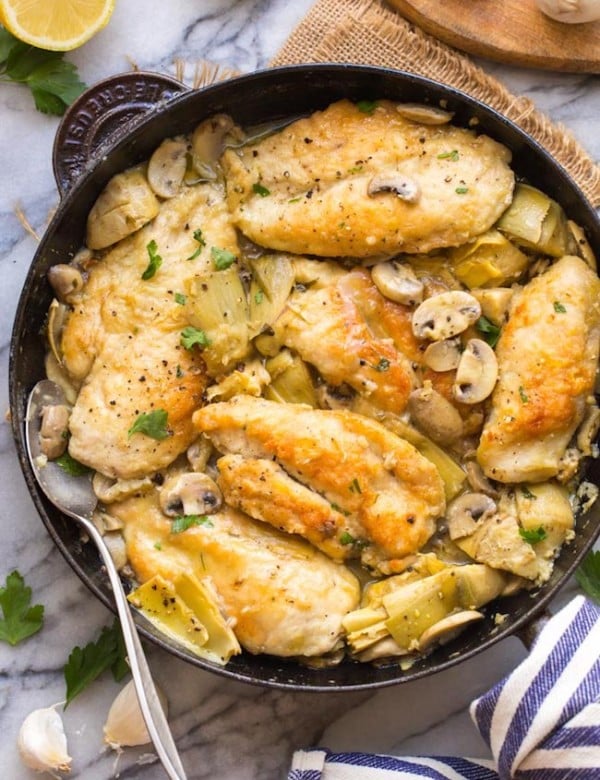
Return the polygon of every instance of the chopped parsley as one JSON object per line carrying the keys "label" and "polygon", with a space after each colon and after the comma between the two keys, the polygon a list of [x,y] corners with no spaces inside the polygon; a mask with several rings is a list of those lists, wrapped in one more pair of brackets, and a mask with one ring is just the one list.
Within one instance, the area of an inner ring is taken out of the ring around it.
{"label": "chopped parsley", "polygon": [[259,182],[255,182],[252,186],[253,192],[261,197],[266,197],[271,194],[269,189],[264,186]]}
{"label": "chopped parsley", "polygon": [[192,255],[185,259],[189,261],[196,259],[200,254],[204,246],[206,246],[206,243],[203,237],[202,229],[196,229],[193,233],[194,240],[198,242],[198,246]]}
{"label": "chopped parsley", "polygon": [[6,578],[5,587],[0,587],[0,606],[4,617],[0,621],[0,640],[7,642],[13,646],[39,631],[42,627],[44,615],[44,606],[40,604],[31,606],[31,588],[25,585],[24,578],[17,570],[13,570]]}
{"label": "chopped parsley", "polygon": [[501,331],[500,327],[494,324],[484,316],[481,316],[475,324],[476,329],[480,332],[488,345],[493,348],[495,347],[499,339]]}
{"label": "chopped parsley", "polygon": [[458,194],[466,194],[469,190],[467,186],[462,186],[462,185],[455,188],[455,192]]}
{"label": "chopped parsley", "polygon": [[161,551],[162,549],[162,544],[160,541],[156,541],[153,546],[157,551]]}
{"label": "chopped parsley", "polygon": [[236,260],[236,256],[231,252],[227,250],[213,246],[211,249],[211,256],[216,270],[224,270],[230,267]]}
{"label": "chopped parsley", "polygon": [[349,487],[350,492],[361,494],[362,492],[360,485],[357,478],[354,478],[350,484]]}
{"label": "chopped parsley", "polygon": [[560,313],[566,313],[566,308],[562,303],[558,301],[554,301],[553,306],[555,312]]}
{"label": "chopped parsley", "polygon": [[177,292],[175,293],[174,294],[174,299],[177,304],[181,305],[185,305],[187,301],[187,297],[184,294]]}
{"label": "chopped parsley", "polygon": [[437,159],[449,159],[454,162],[459,160],[460,156],[458,150],[451,150],[453,151],[444,152],[437,155]]}
{"label": "chopped parsley", "polygon": [[377,101],[367,100],[360,100],[362,101],[357,101],[356,106],[360,112],[368,115],[372,114],[378,105]]}
{"label": "chopped parsley", "polygon": [[168,413],[162,409],[158,409],[148,413],[140,413],[128,431],[128,438],[136,433],[140,433],[156,440],[163,440],[169,436],[169,432],[167,426]]}
{"label": "chopped parsley", "polygon": [[351,513],[345,510],[337,504],[335,503],[331,503],[331,508],[336,511],[344,515],[345,516],[349,516]]}
{"label": "chopped parsley", "polygon": [[91,469],[78,461],[67,452],[66,452],[53,461],[68,474],[71,476],[81,476],[90,473]]}
{"label": "chopped parsley", "polygon": [[523,386],[519,386],[518,390],[520,399],[521,399],[522,403],[526,404],[529,400],[529,398],[524,389]]}
{"label": "chopped parsley", "polygon": [[149,280],[154,276],[162,264],[163,261],[161,256],[157,252],[157,245],[155,240],[151,240],[146,247],[149,257],[149,262],[145,270],[140,277],[144,280]]}
{"label": "chopped parsley", "polygon": [[389,370],[390,366],[390,361],[386,358],[381,358],[378,363],[374,366],[375,370],[379,372],[384,372]]}
{"label": "chopped parsley", "polygon": [[209,527],[214,527],[212,521],[205,515],[182,515],[176,517],[173,521],[171,527],[171,534],[179,534],[194,526],[199,526],[203,525]]}
{"label": "chopped parsley", "polygon": [[519,533],[522,539],[528,543],[532,545],[538,543],[542,541],[547,538],[547,533],[545,529],[541,526],[536,529],[527,529],[520,527],[519,529]]}
{"label": "chopped parsley", "polygon": [[347,546],[351,545],[358,550],[360,550],[368,546],[369,546],[369,542],[365,540],[357,539],[350,534],[349,532],[345,531],[340,536],[339,541],[341,545]]}
{"label": "chopped parsley", "polygon": [[204,331],[191,326],[187,326],[180,334],[180,343],[185,349],[190,350],[196,345],[202,348],[209,346],[211,342]]}
{"label": "chopped parsley", "polygon": [[255,294],[254,297],[254,301],[256,305],[257,305],[261,304],[264,298],[264,293],[262,290],[258,290]]}
{"label": "chopped parsley", "polygon": [[528,499],[535,500],[537,499],[537,496],[527,488],[528,487],[524,485],[522,486],[521,487],[521,492],[524,497]]}

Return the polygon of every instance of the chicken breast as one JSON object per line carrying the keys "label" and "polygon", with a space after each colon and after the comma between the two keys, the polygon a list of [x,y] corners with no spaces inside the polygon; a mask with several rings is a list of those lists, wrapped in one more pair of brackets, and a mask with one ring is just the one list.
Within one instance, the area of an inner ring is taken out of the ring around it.
{"label": "chicken breast", "polygon": [[403,119],[392,102],[382,100],[367,106],[342,100],[261,140],[225,152],[221,160],[227,179],[227,198],[237,226],[256,243],[266,247],[301,254],[336,257],[348,255],[358,257],[405,252],[427,252],[436,248],[460,245],[491,227],[510,203],[515,179],[509,167],[510,151],[488,137],[449,125],[426,126]]}
{"label": "chicken breast", "polygon": [[544,481],[558,474],[561,459],[585,412],[587,398],[592,395],[596,377],[600,344],[600,281],[594,271],[579,257],[567,256],[559,260],[542,275],[534,278],[514,297],[508,321],[504,327],[496,349],[499,367],[499,379],[492,397],[492,409],[481,436],[477,458],[487,476],[502,482]]}
{"label": "chicken breast", "polygon": [[[120,243],[91,267],[88,280],[66,323],[62,339],[63,362],[70,375],[82,386],[71,417],[69,451],[74,458],[109,476],[127,479],[141,477],[167,465],[192,442],[196,435],[191,420],[192,412],[200,403],[207,382],[204,363],[198,351],[185,349],[181,344],[181,332],[189,323],[183,296],[187,281],[210,262],[210,246],[217,246],[237,253],[236,237],[220,192],[210,185],[184,188],[181,195],[163,203],[159,214],[153,222]],[[142,433],[127,433],[140,414],[167,411],[167,427],[161,440]],[[152,240],[156,245],[154,252],[163,260],[153,275],[148,276]],[[192,234],[202,228],[206,245],[193,261],[187,259],[201,246]]]}
{"label": "chicken breast", "polygon": [[402,413],[417,382],[408,355],[417,356],[418,345],[412,333],[410,309],[385,299],[373,284],[369,273],[362,269],[344,274],[325,285],[318,284],[292,293],[286,307],[273,326],[276,336],[282,343],[298,352],[303,359],[312,364],[329,384],[336,386],[345,383],[382,410]]}
{"label": "chicken breast", "polygon": [[191,572],[200,578],[211,577],[220,596],[227,616],[232,619],[235,633],[241,645],[251,653],[267,653],[279,656],[319,656],[334,649],[343,633],[341,621],[346,614],[358,606],[360,591],[358,580],[347,568],[332,561],[305,541],[282,533],[229,507],[210,517],[209,522],[190,528],[182,533],[171,533],[171,523],[160,511],[156,490],[141,497],[135,497],[111,506],[111,513],[123,521],[128,558],[139,580],[143,582],[158,574],[170,580],[183,572]]}
{"label": "chicken breast", "polygon": [[[207,435],[220,452],[252,459],[272,459],[295,480],[324,497],[335,510],[359,525],[361,536],[348,538],[343,531],[337,539],[338,544],[371,543],[389,558],[402,558],[418,551],[434,532],[436,518],[440,517],[445,507],[444,487],[436,467],[407,442],[393,434],[377,422],[344,410],[316,410],[300,405],[281,404],[247,396],[238,396],[230,401],[210,405],[194,413],[194,423],[198,431]],[[320,534],[331,540],[332,535],[341,532],[341,525],[331,513],[314,521],[312,517],[303,518],[304,501],[295,502],[292,490],[288,495],[274,500],[282,505],[286,501],[296,532],[311,539]],[[244,485],[254,503],[258,493],[277,489],[278,483],[271,473],[257,469],[254,481],[245,473],[246,480],[234,490],[227,490],[226,477],[223,483],[233,503],[242,504]],[[278,513],[263,511],[263,518],[268,521]],[[266,495],[260,506],[270,501]]]}

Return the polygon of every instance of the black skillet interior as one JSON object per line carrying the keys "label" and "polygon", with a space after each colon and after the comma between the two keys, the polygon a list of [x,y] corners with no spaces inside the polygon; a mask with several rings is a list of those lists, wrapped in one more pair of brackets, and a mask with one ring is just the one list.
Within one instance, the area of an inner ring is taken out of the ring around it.
{"label": "black skillet interior", "polygon": [[[43,376],[44,341],[41,334],[52,294],[45,275],[53,263],[68,261],[82,244],[87,213],[111,175],[147,158],[163,138],[190,131],[203,119],[220,112],[230,113],[238,123],[246,127],[309,113],[343,97],[358,100],[382,98],[443,105],[453,112],[455,124],[474,126],[511,148],[515,172],[559,201],[569,216],[584,228],[596,254],[600,256],[600,220],[570,178],[542,148],[501,115],[461,93],[412,74],[369,67],[327,64],[288,67],[255,73],[181,95],[147,117],[92,165],[65,197],[40,244],[24,286],[15,320],[10,353],[10,396],[13,430],[22,470],[36,506],[49,533],[72,568],[97,597],[112,609],[111,595],[95,549],[81,543],[76,526],[49,504],[38,488],[27,459],[23,430],[26,398],[31,387]],[[550,581],[535,591],[522,593],[490,605],[486,619],[403,672],[397,661],[377,666],[346,661],[332,669],[313,669],[291,661],[245,653],[231,660],[225,668],[214,666],[182,650],[139,617],[139,623],[147,637],[174,654],[198,666],[241,681],[273,687],[318,691],[353,690],[390,685],[435,673],[466,659],[527,624],[535,615],[541,612],[593,543],[600,530],[600,506],[578,521],[577,538],[561,552]],[[593,461],[587,479],[600,483],[600,465]],[[501,627],[494,624],[493,616],[496,611],[509,615]]]}

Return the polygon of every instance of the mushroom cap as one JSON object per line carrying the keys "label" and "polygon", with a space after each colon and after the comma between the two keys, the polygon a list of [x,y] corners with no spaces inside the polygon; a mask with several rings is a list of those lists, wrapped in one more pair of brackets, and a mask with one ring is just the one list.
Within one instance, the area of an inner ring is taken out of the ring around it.
{"label": "mushroom cap", "polygon": [[392,261],[379,263],[371,268],[371,275],[373,282],[381,294],[389,300],[405,305],[410,306],[420,303],[423,297],[424,285],[416,276],[410,265]]}
{"label": "mushroom cap", "polygon": [[222,505],[222,494],[214,480],[205,473],[197,472],[184,472],[165,481],[160,491],[159,500],[162,511],[167,515],[174,517],[180,515],[199,515],[214,514]]}
{"label": "mushroom cap", "polygon": [[455,499],[448,505],[446,516],[450,538],[454,540],[469,536],[475,532],[480,524],[497,512],[496,502],[489,496],[483,493],[466,492]]}
{"label": "mushroom cap", "polygon": [[457,401],[467,404],[476,404],[486,399],[492,392],[498,378],[498,364],[496,356],[492,348],[484,341],[480,339],[470,339],[467,344],[461,356],[456,372],[455,381],[453,387],[453,394]]}
{"label": "mushroom cap", "polygon": [[154,152],[149,160],[147,172],[148,181],[155,194],[166,199],[174,197],[180,190],[187,167],[187,142],[181,138],[164,140]]}
{"label": "mushroom cap", "polygon": [[422,652],[429,648],[433,645],[442,642],[446,642],[456,637],[461,630],[471,623],[481,620],[484,617],[482,613],[474,610],[464,610],[450,615],[437,622],[423,632],[419,640],[419,651]]}
{"label": "mushroom cap", "polygon": [[413,333],[416,337],[436,341],[446,340],[463,332],[481,316],[481,306],[474,296],[464,291],[458,290],[452,290],[433,295],[422,302],[413,313],[412,322]]}

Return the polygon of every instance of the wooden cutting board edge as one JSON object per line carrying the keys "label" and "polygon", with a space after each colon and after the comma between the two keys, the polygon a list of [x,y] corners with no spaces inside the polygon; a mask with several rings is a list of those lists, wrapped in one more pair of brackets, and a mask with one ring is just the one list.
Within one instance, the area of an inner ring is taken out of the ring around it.
{"label": "wooden cutting board edge", "polygon": [[548,18],[539,11],[534,0],[387,0],[388,4],[400,12],[406,19],[441,41],[473,55],[520,66],[576,73],[600,73],[600,21],[576,25],[561,23]]}

